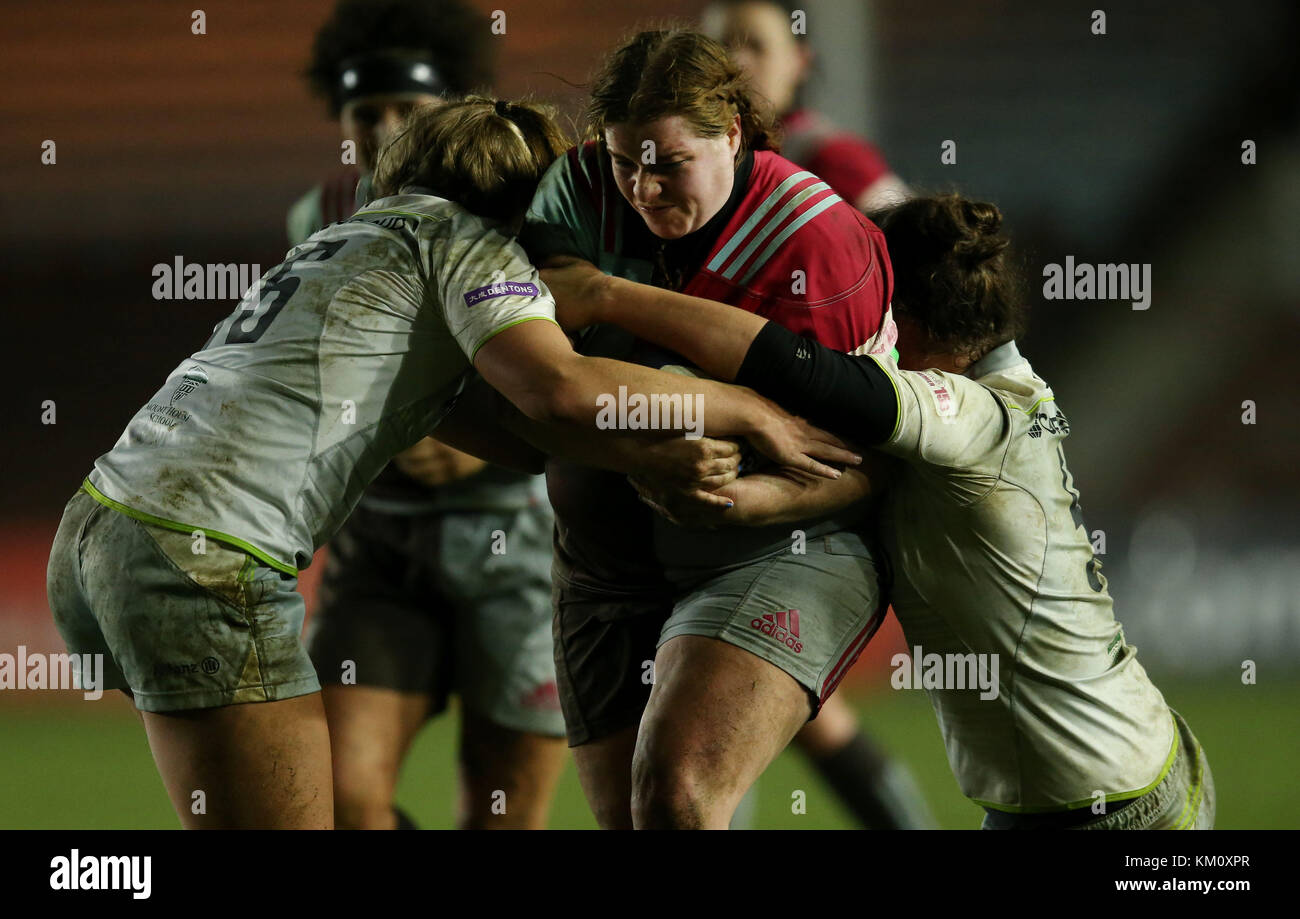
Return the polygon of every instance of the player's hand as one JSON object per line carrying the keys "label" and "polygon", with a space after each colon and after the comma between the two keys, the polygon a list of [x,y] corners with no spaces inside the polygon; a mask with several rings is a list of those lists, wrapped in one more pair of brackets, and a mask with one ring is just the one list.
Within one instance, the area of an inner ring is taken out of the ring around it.
{"label": "player's hand", "polygon": [[569,256],[553,256],[547,259],[540,273],[542,280],[550,290],[556,302],[556,319],[565,331],[577,330],[601,321],[601,308],[607,293],[609,277],[593,264],[580,258]]}
{"label": "player's hand", "polygon": [[712,529],[732,522],[727,516],[732,505],[731,499],[703,490],[683,490],[664,481],[629,475],[629,481],[637,491],[639,499],[674,524],[691,529]]}
{"label": "player's hand", "polygon": [[437,487],[472,475],[482,470],[487,464],[482,460],[448,446],[431,437],[426,437],[393,458],[394,465],[407,476],[426,486]]}
{"label": "player's hand", "polygon": [[746,435],[754,448],[780,465],[825,478],[839,478],[841,472],[826,463],[834,463],[855,466],[862,462],[862,457],[850,449],[836,436],[786,412],[773,402],[758,396],[760,407],[756,427]]}
{"label": "player's hand", "polygon": [[706,503],[725,505],[727,501],[709,493],[734,481],[738,477],[741,458],[741,448],[735,441],[703,437],[692,439],[681,437],[669,437],[658,441],[648,443],[638,452],[638,467],[633,476],[639,480],[656,483],[658,488],[694,497]]}

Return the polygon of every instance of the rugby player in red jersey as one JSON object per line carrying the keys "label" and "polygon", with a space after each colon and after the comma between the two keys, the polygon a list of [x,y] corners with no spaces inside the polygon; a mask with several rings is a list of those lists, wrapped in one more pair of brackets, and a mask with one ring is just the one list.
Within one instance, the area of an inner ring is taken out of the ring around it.
{"label": "rugby player in red jersey", "polygon": [[[836,126],[819,113],[801,104],[800,98],[813,66],[813,56],[804,29],[795,29],[798,7],[792,0],[712,0],[701,16],[702,31],[724,44],[750,80],[755,96],[779,115],[782,155],[820,177],[840,196],[866,212],[904,197],[908,190],[873,144]],[[797,735],[795,744],[866,827],[877,829],[934,828],[934,819],[906,765],[887,754],[862,731],[850,706],[839,696],[826,702],[819,716]],[[820,20],[805,21],[803,26],[818,27]]]}
{"label": "rugby player in red jersey", "polygon": [[[579,262],[542,274],[559,302],[557,316],[570,329],[607,321],[679,351],[722,379],[753,385],[813,420],[895,458],[881,515],[881,537],[895,573],[892,601],[914,654],[946,660],[946,675],[925,686],[939,719],[951,768],[964,794],[985,809],[984,829],[1211,829],[1216,815],[1216,786],[1205,752],[1182,716],[1172,710],[1127,643],[1083,519],[1079,493],[1064,457],[1070,426],[1050,387],[1019,352],[1016,342],[1027,326],[1028,301],[995,205],[950,195],[909,200],[877,214],[895,264],[900,356],[838,354],[741,310],[606,276]],[[735,503],[695,507],[651,481],[637,481],[649,502],[695,525],[760,525],[849,505],[884,484],[855,469],[826,484],[786,474],[745,476],[719,491]]]}
{"label": "rugby player in red jersey", "polygon": [[[724,538],[684,530],[652,516],[623,477],[554,459],[548,465],[548,486],[557,517],[555,580],[557,674],[569,738],[588,800],[603,827],[726,827],[746,790],[834,690],[878,625],[883,611],[873,554],[856,527],[869,508],[773,528],[728,531]],[[641,33],[614,51],[595,81],[587,114],[595,140],[571,150],[547,171],[520,236],[533,258],[579,256],[618,276],[737,305],[842,352],[889,352],[896,334],[888,313],[892,277],[880,231],[817,177],[770,151],[771,123],[749,97],[744,77],[720,45],[698,32],[679,29]],[[575,345],[580,352],[660,366],[684,362],[608,325],[582,331]]]}

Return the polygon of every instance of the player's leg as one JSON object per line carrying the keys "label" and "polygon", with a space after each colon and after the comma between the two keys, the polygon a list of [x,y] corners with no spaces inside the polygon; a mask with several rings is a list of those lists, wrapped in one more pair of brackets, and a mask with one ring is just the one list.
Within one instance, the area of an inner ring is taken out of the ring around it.
{"label": "player's leg", "polygon": [[65,517],[50,562],[51,606],[71,651],[102,653],[113,677],[126,683],[142,716],[156,763],[183,826],[189,827],[250,828],[333,827],[328,736],[316,676],[299,638],[304,612],[295,579],[217,542],[140,523],[87,497],[77,499],[77,514]]}
{"label": "player's leg", "polygon": [[557,690],[552,632],[550,569],[553,518],[543,495],[537,494],[529,505],[513,510],[446,513],[438,526],[438,584],[455,609],[448,619],[452,645],[453,687],[462,700],[459,757],[458,826],[468,829],[545,829],[554,791],[567,756],[564,722]]}
{"label": "player's leg", "polygon": [[460,767],[460,792],[458,826],[463,829],[545,829],[554,792],[568,755],[567,746],[562,736],[551,736],[504,727],[467,708],[462,710],[459,757]]}
{"label": "player's leg", "polygon": [[854,534],[835,534],[809,541],[806,554],[782,554],[718,574],[692,588],[678,603],[662,633],[654,692],[642,721],[633,770],[633,809],[637,826],[725,827],[746,790],[830,694],[866,644],[882,617],[875,563],[866,544]]}
{"label": "player's leg", "polygon": [[399,829],[404,821],[394,806],[394,797],[402,763],[414,738],[428,718],[433,704],[431,696],[421,692],[401,692],[383,687],[362,685],[325,685],[322,693],[333,749],[332,762],[336,823],[338,829]]}
{"label": "player's leg", "polygon": [[152,753],[170,798],[185,829],[330,829],[334,828],[330,767],[330,739],[319,692],[282,701],[245,704],[199,710],[142,714]]}
{"label": "player's leg", "polygon": [[712,638],[684,635],[665,641],[656,659],[656,683],[642,722],[633,765],[633,814],[636,828],[726,829],[736,808],[748,788],[786,745],[813,712],[807,691],[788,674],[747,651]]}
{"label": "player's leg", "polygon": [[795,737],[794,744],[864,827],[871,829],[930,829],[937,825],[915,781],[904,763],[886,753],[861,729],[854,710],[837,694],[826,700],[816,719],[808,723]]}
{"label": "player's leg", "polygon": [[583,791],[601,829],[632,829],[632,766],[638,727],[655,678],[655,643],[672,607],[665,597],[641,602],[578,589],[555,578],[554,651],[558,687],[568,738]]}
{"label": "player's leg", "polygon": [[426,719],[446,708],[451,652],[446,629],[435,612],[447,604],[436,592],[426,560],[436,552],[437,520],[427,515],[384,514],[359,506],[333,539],[306,645],[321,680],[332,745],[336,823],[340,829],[381,829],[414,828],[414,823],[393,805],[402,761]]}
{"label": "player's leg", "polygon": [[586,798],[601,829],[616,830],[629,830],[634,828],[632,814],[632,768],[639,726],[633,724],[611,734],[572,747],[577,773]]}

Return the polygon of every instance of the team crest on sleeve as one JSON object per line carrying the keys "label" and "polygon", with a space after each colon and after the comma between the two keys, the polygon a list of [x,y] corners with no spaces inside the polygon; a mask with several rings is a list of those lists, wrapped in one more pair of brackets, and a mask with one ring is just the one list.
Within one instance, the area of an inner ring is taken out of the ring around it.
{"label": "team crest on sleeve", "polygon": [[538,287],[533,283],[519,282],[501,282],[477,288],[463,294],[467,306],[473,306],[481,302],[491,299],[508,296],[520,296],[536,298],[540,292]]}
{"label": "team crest on sleeve", "polygon": [[955,417],[957,409],[951,392],[942,381],[923,371],[919,371],[918,375],[925,383],[936,406],[936,412],[940,418],[950,418]]}

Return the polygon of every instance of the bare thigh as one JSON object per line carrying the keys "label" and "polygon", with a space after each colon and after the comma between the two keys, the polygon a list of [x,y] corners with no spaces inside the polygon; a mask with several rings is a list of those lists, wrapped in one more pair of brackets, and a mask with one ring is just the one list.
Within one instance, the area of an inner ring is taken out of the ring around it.
{"label": "bare thigh", "polygon": [[361,685],[327,685],[322,691],[332,744],[335,811],[339,829],[395,829],[397,823],[392,803],[402,763],[415,736],[425,722],[431,703],[429,695]]}
{"label": "bare thigh", "polygon": [[639,732],[633,764],[633,810],[636,828],[726,828],[741,798],[768,765],[783,750],[812,713],[808,691],[784,671],[745,650],[713,638],[685,635],[670,639],[659,649],[655,666],[656,680]]}
{"label": "bare thigh", "polygon": [[591,742],[573,748],[575,763],[582,787],[599,825],[603,829],[632,829],[632,768],[634,751],[637,743],[637,726],[631,726],[623,730]]}
{"label": "bare thigh", "polygon": [[153,755],[170,798],[184,827],[224,829],[333,829],[334,815],[330,760],[330,738],[319,692],[288,699],[168,713],[141,713]]}
{"label": "bare thigh", "polygon": [[545,829],[554,792],[565,762],[567,747],[565,739],[506,728],[467,708],[462,708],[459,768],[460,787],[458,826],[463,829]]}

